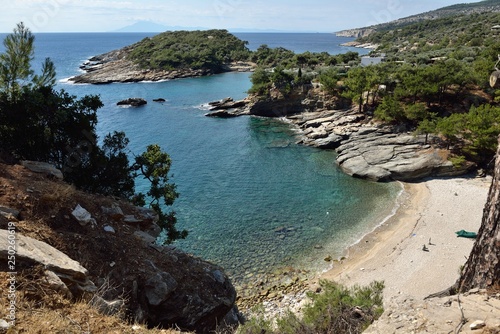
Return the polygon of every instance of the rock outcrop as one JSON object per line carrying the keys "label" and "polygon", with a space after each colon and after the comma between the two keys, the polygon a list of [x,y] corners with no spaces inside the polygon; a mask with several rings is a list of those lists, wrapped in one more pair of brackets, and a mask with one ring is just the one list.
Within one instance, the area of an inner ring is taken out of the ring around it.
{"label": "rock outcrop", "polygon": [[141,98],[127,98],[129,99],[122,100],[118,102],[117,101],[117,105],[122,106],[128,106],[137,107],[148,104],[147,103],[147,101],[145,99]]}
{"label": "rock outcrop", "polygon": [[70,78],[73,83],[102,84],[117,82],[126,83],[130,82],[153,81],[153,82],[180,78],[203,76],[211,73],[209,71],[200,69],[195,70],[191,69],[165,70],[159,70],[143,69],[133,62],[127,59],[127,55],[131,51],[133,46],[129,46],[119,50],[115,50],[101,55],[95,56],[90,59],[80,67],[87,73]]}
{"label": "rock outcrop", "polygon": [[468,164],[456,166],[448,159],[448,151],[429,145],[427,141],[432,142],[434,138],[427,138],[423,135],[419,136],[375,123],[366,115],[355,110],[326,110],[324,111],[310,112],[288,117],[290,121],[299,127],[301,136],[299,143],[325,149],[334,149],[338,152],[337,162],[342,170],[351,176],[377,181],[399,180],[404,181],[416,180],[429,176],[451,176],[464,174],[475,166]]}
{"label": "rock outcrop", "polygon": [[337,162],[344,172],[353,176],[376,181],[398,180],[405,181],[411,181],[430,176],[452,176],[466,173],[471,166],[456,167],[447,158],[447,152],[425,143],[425,136],[418,136],[410,134],[396,134],[379,129],[368,128],[368,131],[361,131],[342,143],[337,149],[338,155]]}
{"label": "rock outcrop", "polygon": [[[9,230],[0,229],[0,255],[6,259],[10,249],[15,250],[15,268],[37,264],[43,265],[45,269],[49,270],[54,273],[73,291],[88,292],[92,292],[96,291],[96,286],[90,281],[88,270],[83,267],[79,262],[75,261],[62,252],[44,242],[36,240],[18,233],[15,234],[15,239],[9,238]],[[14,248],[10,245],[9,240],[15,240]]]}
{"label": "rock outcrop", "polygon": [[208,104],[210,108],[210,112],[204,115],[209,117],[228,118],[236,117],[244,115],[249,115],[249,112],[246,107],[250,101],[246,99],[235,101],[230,97],[217,101],[209,102]]}
{"label": "rock outcrop", "polygon": [[35,161],[31,161],[25,160],[26,161],[21,161],[21,165],[33,172],[40,173],[52,176],[57,178],[61,180],[63,179],[63,175],[62,172],[53,165],[48,163]]}
{"label": "rock outcrop", "polygon": [[[428,144],[438,140],[431,136],[416,135],[399,129],[379,124],[373,121],[372,117],[355,109],[340,110],[332,109],[343,102],[329,100],[325,95],[306,89],[286,97],[273,94],[264,98],[247,98],[247,103],[243,107],[231,109],[231,111],[221,110],[206,115],[217,117],[233,117],[243,115],[251,115],[267,117],[280,117],[285,119],[298,127],[300,139],[297,143],[324,149],[334,149],[338,152],[337,163],[344,172],[355,177],[377,181],[387,181],[392,180],[411,181],[430,176],[454,176],[464,174],[470,171],[474,166],[468,162],[461,165],[455,165],[448,159],[449,151]],[[219,104],[225,105],[222,100]]]}
{"label": "rock outcrop", "polygon": [[376,31],[374,28],[360,28],[358,29],[352,29],[340,31],[335,33],[336,36],[341,37],[346,37],[357,38],[366,37]]}

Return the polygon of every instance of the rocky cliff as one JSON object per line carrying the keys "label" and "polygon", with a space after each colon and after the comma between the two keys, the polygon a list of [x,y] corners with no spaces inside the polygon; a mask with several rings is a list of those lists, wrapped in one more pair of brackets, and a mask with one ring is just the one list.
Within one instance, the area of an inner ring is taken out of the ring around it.
{"label": "rocky cliff", "polygon": [[[57,300],[59,304],[71,306],[79,300],[87,301],[103,314],[113,314],[136,323],[144,323],[151,327],[175,328],[205,333],[224,323],[227,314],[232,321],[237,321],[235,307],[236,293],[234,287],[222,268],[185,253],[173,246],[157,246],[154,241],[159,232],[155,222],[156,216],[152,210],[137,207],[119,199],[87,194],[76,190],[71,186],[42,171],[34,172],[20,165],[0,164],[0,254],[8,254],[7,235],[14,229],[17,239],[17,253],[15,269],[19,285],[18,296],[17,324],[21,326],[36,322],[33,313],[38,308],[48,308]],[[23,306],[31,300],[40,300],[31,312]],[[6,261],[2,261],[0,270],[4,276],[13,269],[6,267]],[[1,301],[2,305],[9,304],[4,295]]]}

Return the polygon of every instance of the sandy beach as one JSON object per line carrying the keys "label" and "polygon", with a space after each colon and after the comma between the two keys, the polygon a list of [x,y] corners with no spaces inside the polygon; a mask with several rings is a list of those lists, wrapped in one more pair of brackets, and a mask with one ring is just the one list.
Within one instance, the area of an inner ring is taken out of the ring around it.
{"label": "sandy beach", "polygon": [[399,208],[394,216],[347,251],[347,257],[319,278],[333,280],[349,285],[357,284],[365,285],[375,280],[385,281],[384,300],[400,295],[409,295],[419,299],[449,287],[458,279],[460,269],[470,252],[475,239],[458,238],[454,232],[461,230],[477,232],[481,224],[482,213],[491,181],[491,177],[485,178],[461,178],[431,179],[416,183],[404,183],[404,192],[401,196]]}

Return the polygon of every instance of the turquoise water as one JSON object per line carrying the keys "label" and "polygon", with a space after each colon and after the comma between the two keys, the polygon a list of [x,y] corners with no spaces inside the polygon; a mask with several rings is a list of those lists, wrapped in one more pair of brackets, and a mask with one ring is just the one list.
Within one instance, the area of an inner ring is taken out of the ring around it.
{"label": "turquoise water", "polygon": [[[150,143],[157,143],[173,157],[172,180],[177,184],[180,197],[174,205],[180,228],[185,228],[191,233],[187,239],[176,243],[182,249],[222,265],[238,280],[249,273],[264,272],[280,266],[297,266],[320,271],[329,265],[322,260],[327,256],[339,256],[346,247],[357,240],[383,218],[393,206],[399,187],[394,184],[379,184],[352,178],[342,173],[335,164],[335,152],[296,145],[296,133],[290,125],[275,119],[248,117],[229,119],[218,119],[205,117],[207,102],[230,96],[236,99],[244,97],[250,84],[248,73],[229,73],[210,77],[185,79],[159,83],[115,84],[100,86],[66,86],[67,90],[100,94],[106,106],[99,112],[99,132],[101,136],[112,130],[125,131],[130,140],[131,153],[138,154]],[[116,101],[132,96],[140,96],[150,101],[144,108],[122,108],[115,105]],[[160,97],[167,99],[165,103],[155,103],[150,100]],[[138,183],[138,188],[144,190],[147,184]]]}
{"label": "turquoise water", "polygon": [[[102,137],[112,131],[125,131],[130,141],[130,155],[139,154],[151,143],[158,143],[172,157],[172,180],[177,184],[180,195],[174,206],[178,219],[179,228],[186,228],[190,233],[187,239],[176,243],[178,247],[221,265],[237,280],[250,273],[267,272],[282,266],[297,266],[308,269],[323,270],[329,265],[322,260],[327,254],[336,257],[391,212],[400,188],[397,184],[380,184],[354,179],[342,173],[336,166],[334,152],[296,145],[296,133],[291,126],[275,119],[244,117],[232,119],[217,119],[205,117],[207,102],[231,96],[236,100],[245,97],[250,84],[249,73],[227,73],[209,77],[185,79],[156,83],[115,84],[94,86],[90,85],[72,85],[62,81],[57,86],[75,95],[98,94],[105,105],[99,112],[98,134]],[[142,37],[128,34],[126,40],[117,40],[116,34],[69,34],[45,35],[37,43],[37,60],[50,56],[55,61],[59,80],[78,73],[77,65],[90,56],[131,42]],[[125,108],[116,106],[116,101],[130,97],[141,97],[148,100],[148,104],[140,108]],[[138,190],[144,191],[147,185],[138,179]],[[152,98],[166,98],[166,103],[153,103]]]}

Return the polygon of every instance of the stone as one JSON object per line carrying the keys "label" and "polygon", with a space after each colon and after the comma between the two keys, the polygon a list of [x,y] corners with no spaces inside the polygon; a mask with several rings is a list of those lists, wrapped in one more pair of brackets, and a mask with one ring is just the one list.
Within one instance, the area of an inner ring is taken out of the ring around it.
{"label": "stone", "polygon": [[62,180],[63,178],[63,173],[53,165],[48,163],[35,161],[30,161],[24,160],[26,161],[21,161],[21,165],[33,172],[44,174]]}
{"label": "stone", "polygon": [[19,220],[20,212],[20,211],[9,207],[1,206],[0,207],[0,215],[1,215],[7,218],[12,217],[17,220],[18,218]]}
{"label": "stone", "polygon": [[394,180],[409,181],[420,179],[427,176],[451,176],[466,172],[471,166],[460,168],[454,167],[452,163],[444,158],[439,149],[434,149],[424,144],[424,137],[405,134],[395,134],[369,130],[361,132],[362,135],[352,136],[349,140],[342,142],[337,149],[338,155],[337,162],[343,171],[350,175],[357,177],[378,181]]}
{"label": "stone", "polygon": [[135,237],[141,240],[147,244],[151,244],[155,242],[156,240],[156,238],[147,233],[143,231],[135,231],[133,234]]}
{"label": "stone", "polygon": [[78,204],[77,205],[71,214],[77,220],[80,225],[85,226],[90,223],[93,225],[96,225],[96,222],[94,218],[92,218],[90,212],[89,212]]}
{"label": "stone", "polygon": [[212,272],[212,274],[214,278],[218,283],[223,284],[224,284],[226,279],[224,274],[219,270],[216,270]]}
{"label": "stone", "polygon": [[145,295],[150,305],[157,306],[164,302],[168,297],[178,286],[177,282],[169,273],[165,272],[161,272],[150,278],[146,281],[145,286]]}
{"label": "stone", "polygon": [[110,225],[106,225],[103,227],[104,231],[109,233],[114,234],[116,233],[115,229],[111,226]]}
{"label": "stone", "polygon": [[[73,260],[62,252],[44,242],[16,233],[17,241],[16,265],[26,264],[30,265],[35,264],[39,264],[44,265],[46,269],[55,273],[68,287],[72,287],[78,291],[95,291],[97,287],[88,279],[88,271],[78,262]],[[0,230],[0,256],[5,257],[7,256],[9,248],[8,238],[9,234],[9,230]]]}
{"label": "stone", "polygon": [[122,100],[118,102],[117,103],[118,106],[122,106],[123,105],[127,106],[138,107],[147,104],[147,102],[145,99],[141,98],[127,98],[129,99]]}
{"label": "stone", "polygon": [[6,320],[2,319],[0,319],[0,329],[3,330],[8,330],[11,326]]}
{"label": "stone", "polygon": [[486,323],[484,321],[480,320],[477,320],[470,324],[470,328],[471,330],[475,330],[480,329],[486,326]]}
{"label": "stone", "polygon": [[43,283],[46,285],[51,289],[59,292],[65,296],[70,300],[73,296],[71,292],[67,286],[56,273],[50,270],[45,270],[44,273]]}
{"label": "stone", "polygon": [[162,103],[167,101],[163,98],[157,98],[152,100],[154,101],[152,102],[155,102]]}
{"label": "stone", "polygon": [[110,316],[119,314],[123,311],[125,307],[125,303],[123,300],[119,299],[111,301],[107,301],[103,298],[100,296],[96,294],[91,300],[90,304],[98,310],[101,314],[106,315],[110,315]]}
{"label": "stone", "polygon": [[103,213],[104,214],[108,216],[112,219],[116,221],[123,219],[124,215],[122,209],[116,204],[114,204],[110,207],[106,207],[102,206],[101,209]]}

